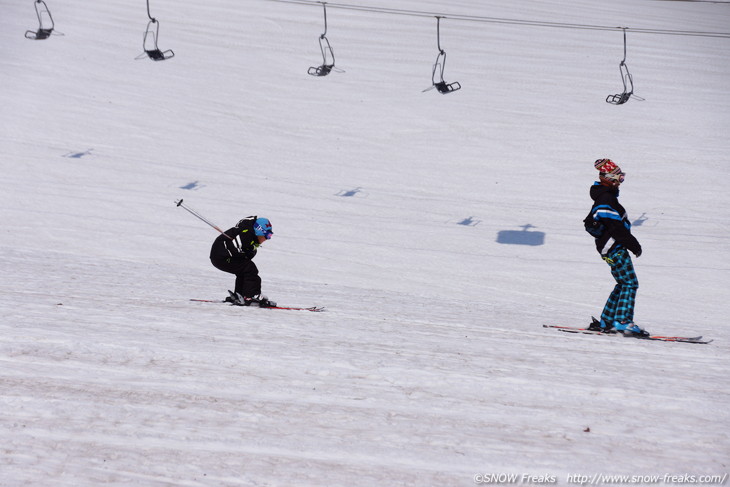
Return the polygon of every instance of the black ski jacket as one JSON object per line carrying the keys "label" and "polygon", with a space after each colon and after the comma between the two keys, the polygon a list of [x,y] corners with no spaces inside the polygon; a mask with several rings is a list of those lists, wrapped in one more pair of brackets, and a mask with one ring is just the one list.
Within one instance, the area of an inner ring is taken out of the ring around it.
{"label": "black ski jacket", "polygon": [[620,249],[625,248],[638,256],[643,252],[638,241],[631,233],[631,224],[624,208],[618,201],[619,190],[615,188],[609,188],[596,181],[589,191],[594,203],[586,220],[595,222],[598,226],[603,228],[595,238],[596,247],[599,253],[604,256],[611,254]]}
{"label": "black ski jacket", "polygon": [[254,224],[256,220],[257,216],[250,216],[238,222],[237,226],[230,228],[216,238],[211,247],[210,256],[211,261],[221,261],[232,262],[253,259],[257,252],[258,245],[258,239],[254,231]]}

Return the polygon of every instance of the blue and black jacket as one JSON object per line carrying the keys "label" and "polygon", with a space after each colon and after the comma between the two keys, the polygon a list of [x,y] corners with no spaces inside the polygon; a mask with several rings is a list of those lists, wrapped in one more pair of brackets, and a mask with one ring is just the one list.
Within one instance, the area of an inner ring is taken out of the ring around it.
{"label": "blue and black jacket", "polygon": [[631,224],[623,207],[618,201],[619,188],[610,188],[595,181],[590,190],[590,195],[594,202],[590,212],[584,221],[586,228],[594,237],[597,250],[602,256],[611,255],[620,249],[627,249],[637,256],[641,254],[641,246],[638,241],[631,233]]}

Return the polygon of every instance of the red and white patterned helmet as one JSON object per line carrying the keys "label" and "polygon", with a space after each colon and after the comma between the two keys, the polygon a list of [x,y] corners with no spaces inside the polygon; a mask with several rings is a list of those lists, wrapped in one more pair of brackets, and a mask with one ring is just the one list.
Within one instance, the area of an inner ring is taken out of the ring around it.
{"label": "red and white patterned helmet", "polygon": [[619,184],[623,182],[625,177],[625,173],[621,171],[620,167],[610,159],[605,158],[603,159],[599,159],[595,161],[594,166],[599,172],[600,179],[613,184]]}

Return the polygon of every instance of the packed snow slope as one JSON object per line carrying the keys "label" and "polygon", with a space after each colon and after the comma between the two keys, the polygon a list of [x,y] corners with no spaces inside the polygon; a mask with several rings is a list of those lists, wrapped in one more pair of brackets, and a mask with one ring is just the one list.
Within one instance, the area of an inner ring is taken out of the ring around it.
{"label": "packed snow slope", "polygon": [[[631,28],[717,32],[730,31],[730,6],[727,2],[547,0],[495,1],[341,0],[370,10],[327,8],[328,32],[340,71],[318,79],[306,70],[322,63],[318,42],[323,26],[322,6],[261,0],[152,1],[149,9],[160,25],[159,48],[176,53],[167,61],[136,60],[148,19],[144,2],[46,0],[59,34],[42,41],[23,38],[38,25],[32,0],[0,2],[0,218],[0,486],[470,486],[488,474],[535,475],[565,486],[579,474],[663,476],[653,484],[671,485],[668,475],[725,475],[730,469],[729,296],[730,38],[634,33]],[[621,196],[645,253],[635,262],[640,284],[635,321],[657,335],[702,335],[715,341],[707,346],[559,333],[542,324],[583,325],[600,312],[614,282],[581,223],[590,206],[588,190],[596,176],[593,160],[610,156],[628,173]],[[179,198],[224,230],[249,214],[270,217],[275,233],[256,256],[267,296],[285,305],[327,306],[325,313],[259,310],[189,300],[224,298],[234,278],[211,267],[207,252],[218,232],[173,203]],[[628,27],[627,59],[638,97],[621,106],[607,104],[605,96],[621,92],[622,32],[457,20],[448,15]],[[374,12],[373,7],[443,14],[440,43],[449,56],[443,78],[463,88],[445,96],[428,89],[438,50],[434,17]]]}

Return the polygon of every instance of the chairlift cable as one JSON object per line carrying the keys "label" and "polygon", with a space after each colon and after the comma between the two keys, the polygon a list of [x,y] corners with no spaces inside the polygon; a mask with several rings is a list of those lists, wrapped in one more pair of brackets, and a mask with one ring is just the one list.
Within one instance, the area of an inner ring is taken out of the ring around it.
{"label": "chairlift cable", "polygon": [[[600,25],[557,22],[493,17],[470,15],[437,13],[422,11],[358,5],[350,5],[335,3],[329,3],[329,7],[350,10],[417,17],[447,17],[453,20],[527,26],[587,30],[612,31],[626,29],[626,27],[604,26]],[[670,35],[702,37],[730,38],[730,32],[687,31],[683,30],[640,28],[631,28],[632,32],[636,33]],[[320,3],[313,0],[267,0],[283,3],[306,5],[314,5]]]}

